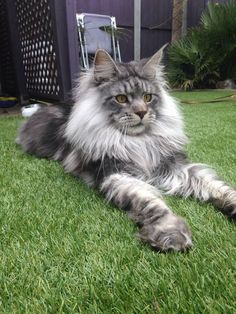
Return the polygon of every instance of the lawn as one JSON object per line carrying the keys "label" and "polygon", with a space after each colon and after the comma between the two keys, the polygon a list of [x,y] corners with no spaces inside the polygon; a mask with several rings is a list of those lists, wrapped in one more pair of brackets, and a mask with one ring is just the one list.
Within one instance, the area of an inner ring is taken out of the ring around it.
{"label": "lawn", "polygon": [[[187,254],[176,253],[162,254],[154,252],[147,246],[139,242],[135,236],[137,229],[124,213],[107,204],[100,195],[72,176],[65,174],[58,163],[25,155],[14,143],[16,131],[23,119],[19,117],[0,117],[0,235],[0,313],[98,313],[102,314],[119,313],[161,313],[165,314],[200,313],[236,313],[236,225],[228,221],[209,204],[202,204],[192,199],[185,200],[175,197],[165,198],[173,210],[186,218],[192,230],[194,243],[193,249]],[[174,93],[175,97],[187,100],[200,100],[206,103],[182,105],[188,135],[191,141],[187,148],[192,160],[211,164],[225,180],[236,186],[236,102],[207,103],[210,99],[230,94],[230,92],[206,92]]]}

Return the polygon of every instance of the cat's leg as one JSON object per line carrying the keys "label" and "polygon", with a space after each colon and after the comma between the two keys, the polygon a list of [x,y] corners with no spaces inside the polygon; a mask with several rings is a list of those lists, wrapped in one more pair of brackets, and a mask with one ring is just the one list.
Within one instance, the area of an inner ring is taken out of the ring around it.
{"label": "cat's leg", "polygon": [[112,174],[104,179],[99,189],[104,193],[107,199],[119,207],[128,211],[129,216],[140,226],[140,238],[144,241],[148,243],[157,250],[164,251],[174,250],[175,251],[183,251],[191,247],[192,243],[191,238],[191,234],[184,220],[173,213],[164,202],[160,194],[156,188],[144,182],[126,174]]}
{"label": "cat's leg", "polygon": [[159,186],[165,190],[169,194],[177,194],[181,195],[185,197],[192,196],[202,201],[207,201],[211,202],[224,214],[230,218],[236,220],[236,190],[227,184],[217,176],[215,172],[211,169],[205,165],[199,164],[190,163],[188,164],[182,165],[174,168],[162,176]]}

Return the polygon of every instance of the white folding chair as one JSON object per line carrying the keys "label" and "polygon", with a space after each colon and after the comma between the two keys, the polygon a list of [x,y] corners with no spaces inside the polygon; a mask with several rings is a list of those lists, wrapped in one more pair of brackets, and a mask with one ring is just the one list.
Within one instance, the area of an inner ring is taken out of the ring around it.
{"label": "white folding chair", "polygon": [[121,56],[120,52],[119,41],[116,35],[117,31],[116,21],[115,17],[104,15],[82,13],[80,14],[76,14],[80,51],[80,63],[82,71],[86,71],[89,69],[90,65],[89,59],[93,57],[95,53],[98,48],[105,49],[109,53],[110,53],[114,60],[121,62]]}

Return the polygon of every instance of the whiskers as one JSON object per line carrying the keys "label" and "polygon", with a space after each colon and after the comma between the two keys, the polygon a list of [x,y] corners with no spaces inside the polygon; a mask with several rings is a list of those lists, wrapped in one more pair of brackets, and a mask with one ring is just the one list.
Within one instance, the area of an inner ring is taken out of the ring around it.
{"label": "whiskers", "polygon": [[120,130],[121,134],[121,135],[126,136],[127,135],[127,131],[128,127],[127,125],[123,125],[121,131]]}
{"label": "whiskers", "polygon": [[123,125],[118,134],[120,135],[116,136],[114,143],[114,152],[116,156],[118,154],[120,150],[123,145],[121,144],[125,143],[125,138],[127,135],[128,126],[127,125]]}

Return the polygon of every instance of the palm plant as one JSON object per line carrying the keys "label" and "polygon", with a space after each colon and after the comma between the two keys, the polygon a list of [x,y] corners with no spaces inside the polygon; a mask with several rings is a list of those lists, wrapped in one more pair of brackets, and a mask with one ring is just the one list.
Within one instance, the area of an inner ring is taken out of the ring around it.
{"label": "palm plant", "polygon": [[219,64],[220,73],[221,79],[231,78],[236,80],[236,12],[236,0],[230,1],[220,5],[215,5],[210,3],[207,11],[203,12],[201,18],[201,22],[204,33],[205,40],[207,41],[207,46],[208,50],[211,55],[213,60]]}
{"label": "palm plant", "polygon": [[202,14],[200,27],[191,29],[185,38],[172,44],[169,50],[169,57],[168,76],[171,84],[175,87],[179,87],[186,89],[210,87],[214,87],[217,81],[229,78],[236,79],[236,1],[231,1],[220,5],[209,3],[207,10]]}
{"label": "palm plant", "polygon": [[199,34],[199,29],[196,28],[189,31],[187,36],[182,40],[178,41],[170,46],[169,53],[168,77],[173,87],[179,87],[185,90],[196,88],[213,87],[219,79],[219,70],[217,64],[213,62],[211,58],[204,48],[204,42],[203,38]]}

